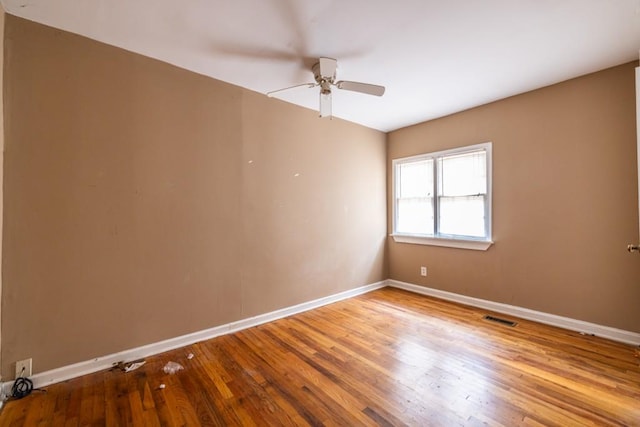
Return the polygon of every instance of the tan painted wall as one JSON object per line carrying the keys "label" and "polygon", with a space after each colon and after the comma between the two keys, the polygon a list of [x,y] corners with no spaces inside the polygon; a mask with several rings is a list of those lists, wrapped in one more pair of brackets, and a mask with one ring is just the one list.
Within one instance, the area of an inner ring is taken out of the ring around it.
{"label": "tan painted wall", "polygon": [[339,120],[319,120],[316,113],[68,33],[6,16],[6,129],[4,270],[2,372],[10,376],[14,361],[33,356],[35,373],[256,315],[385,279],[386,159],[385,134]]}
{"label": "tan painted wall", "polygon": [[[634,90],[634,62],[450,116],[390,133],[388,143],[388,172],[392,159],[416,154],[489,141],[493,141],[493,226],[495,245],[485,252],[395,243],[391,239],[388,248],[390,278],[479,298],[505,303],[640,333],[640,257],[627,253],[626,246],[638,236],[637,181],[635,157]],[[423,279],[419,274],[420,265],[428,266],[429,275]]]}

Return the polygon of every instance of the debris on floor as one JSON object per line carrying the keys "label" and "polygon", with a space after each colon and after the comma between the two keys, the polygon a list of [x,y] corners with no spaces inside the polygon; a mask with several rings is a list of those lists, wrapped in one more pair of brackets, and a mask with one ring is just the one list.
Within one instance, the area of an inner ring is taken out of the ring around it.
{"label": "debris on floor", "polygon": [[139,368],[145,364],[147,362],[144,360],[140,359],[135,361],[127,362],[121,361],[113,365],[115,366],[111,369],[118,369],[124,372],[130,372]]}
{"label": "debris on floor", "polygon": [[174,374],[179,371],[184,369],[184,367],[178,363],[171,361],[170,361],[163,367],[163,371],[167,374]]}
{"label": "debris on floor", "polygon": [[142,361],[138,362],[132,362],[128,364],[127,365],[124,370],[125,372],[129,372],[139,368],[139,367],[143,366],[146,362],[145,361]]}
{"label": "debris on floor", "polygon": [[187,359],[191,360],[192,358],[193,360],[194,355],[193,353],[189,353],[187,356]]}

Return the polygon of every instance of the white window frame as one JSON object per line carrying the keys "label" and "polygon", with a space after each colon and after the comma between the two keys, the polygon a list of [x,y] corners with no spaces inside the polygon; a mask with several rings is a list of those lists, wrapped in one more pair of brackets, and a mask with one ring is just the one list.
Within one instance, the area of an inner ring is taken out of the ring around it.
{"label": "white window frame", "polygon": [[[494,243],[492,239],[492,142],[478,144],[396,159],[392,160],[392,186],[393,190],[392,209],[392,236],[395,242],[439,246],[478,250],[486,250]],[[483,149],[486,153],[487,193],[485,207],[485,222],[486,238],[477,238],[466,236],[455,236],[439,234],[437,227],[437,218],[439,213],[438,198],[438,158],[455,154],[462,154]],[[433,159],[434,163],[434,185],[436,193],[434,197],[434,235],[426,235],[396,232],[396,228],[398,211],[397,207],[398,201],[397,196],[399,189],[399,180],[397,174],[402,163]]]}

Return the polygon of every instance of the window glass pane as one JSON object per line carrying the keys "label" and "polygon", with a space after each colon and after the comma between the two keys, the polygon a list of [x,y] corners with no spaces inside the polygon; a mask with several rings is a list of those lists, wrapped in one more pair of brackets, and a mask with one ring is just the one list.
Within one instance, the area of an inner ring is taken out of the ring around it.
{"label": "window glass pane", "polygon": [[433,235],[434,230],[433,183],[433,175],[434,159],[425,159],[398,164],[397,176],[399,180],[398,185],[397,218],[396,231],[400,233],[423,234]]}
{"label": "window glass pane", "polygon": [[462,197],[443,197],[439,198],[439,226],[441,234],[458,235],[474,237],[485,237],[485,196],[464,196]]}
{"label": "window glass pane", "polygon": [[398,211],[396,228],[396,232],[403,233],[422,234],[433,235],[434,230],[433,203],[433,198],[418,198],[400,199],[398,202]]}
{"label": "window glass pane", "polygon": [[433,188],[433,159],[422,160],[400,164],[398,173],[399,181],[399,198],[413,198],[417,197],[422,198],[432,196]]}
{"label": "window glass pane", "polygon": [[487,190],[486,169],[486,152],[484,150],[475,152],[445,156],[439,159],[439,196],[466,196],[471,195],[486,194]]}

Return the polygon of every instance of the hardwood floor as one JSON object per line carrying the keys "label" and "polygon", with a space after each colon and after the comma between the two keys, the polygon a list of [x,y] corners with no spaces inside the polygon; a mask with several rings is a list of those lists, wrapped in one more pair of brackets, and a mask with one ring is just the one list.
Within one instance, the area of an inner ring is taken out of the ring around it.
{"label": "hardwood floor", "polygon": [[[494,425],[515,426],[640,425],[640,360],[634,355],[635,347],[518,319],[514,328],[482,320],[487,312],[391,288],[384,289],[270,323],[149,358],[144,366],[127,374],[119,370],[105,371],[53,385],[21,400],[8,402],[0,415],[0,426],[35,425],[73,426],[80,425],[177,425],[328,425],[343,426],[366,425],[457,426]],[[161,370],[170,361],[181,363],[185,369],[170,376]]]}

